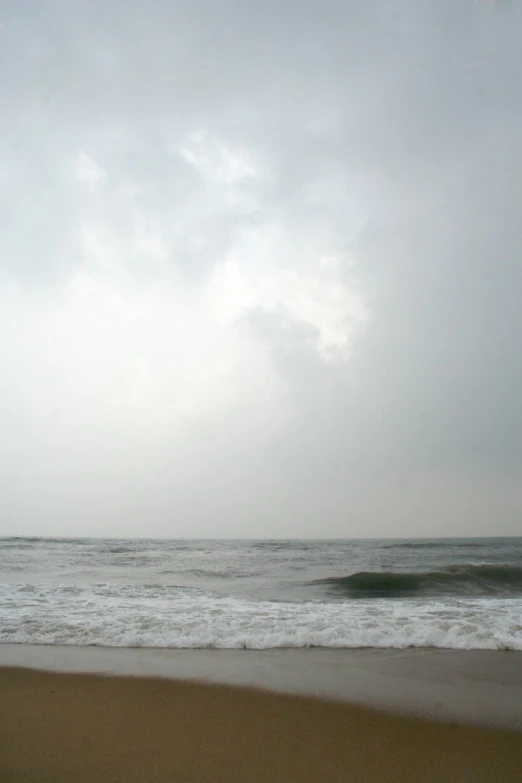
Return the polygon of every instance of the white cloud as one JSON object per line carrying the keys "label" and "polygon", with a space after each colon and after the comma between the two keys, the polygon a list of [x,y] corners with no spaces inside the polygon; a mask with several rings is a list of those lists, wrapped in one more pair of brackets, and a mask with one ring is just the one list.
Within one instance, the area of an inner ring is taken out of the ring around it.
{"label": "white cloud", "polygon": [[[346,282],[343,276],[355,262],[331,253],[331,241],[326,231],[322,236],[317,226],[288,222],[283,218],[264,213],[256,223],[240,223],[222,256],[211,248],[213,270],[201,295],[206,307],[203,322],[212,330],[226,330],[250,312],[259,309],[284,311],[289,320],[310,326],[318,334],[315,343],[319,357],[326,360],[347,360],[355,341],[369,321],[370,315],[363,293],[355,280]],[[173,214],[171,223],[166,216],[162,223],[140,205],[140,191],[136,183],[129,182],[112,186],[109,179],[103,194],[82,224],[79,240],[87,267],[93,266],[102,274],[127,274],[130,262],[138,274],[159,271],[165,286],[173,284],[172,295],[178,301],[187,299],[188,292],[174,287],[183,285],[167,262],[169,256],[175,260],[180,241],[192,246],[193,252],[204,251],[208,225],[217,220],[228,221],[249,208],[261,208],[260,196],[255,187],[245,194],[235,186],[246,178],[263,177],[249,150],[237,150],[225,142],[199,131],[190,137],[191,148],[183,146],[181,154],[211,182],[212,189],[193,196]],[[199,308],[192,306],[194,320],[202,318]],[[235,189],[233,204],[229,198],[231,189]]]}
{"label": "white cloud", "polygon": [[370,314],[363,295],[356,285],[350,286],[341,282],[339,271],[334,265],[325,266],[319,262],[311,274],[302,275],[293,269],[285,268],[274,271],[272,275],[254,279],[245,272],[237,260],[227,260],[217,266],[210,295],[214,311],[221,323],[231,323],[255,309],[277,310],[283,308],[290,320],[312,327],[317,332],[316,347],[321,357],[328,360],[340,360],[348,358],[354,342],[370,319]]}
{"label": "white cloud", "polygon": [[73,170],[78,181],[84,184],[92,192],[96,191],[106,178],[106,173],[103,169],[93,158],[83,151],[80,151],[75,160]]}
{"label": "white cloud", "polygon": [[210,136],[204,130],[192,133],[185,144],[175,147],[175,151],[204,178],[212,183],[224,186],[232,186],[259,176],[259,171],[252,157],[246,150],[233,148],[219,139]]}
{"label": "white cloud", "polygon": [[[195,140],[204,174],[197,189],[170,206],[148,199],[140,179],[117,176],[101,167],[93,155],[80,151],[73,162],[77,184],[70,201],[73,220],[64,227],[71,241],[71,252],[78,262],[67,268],[55,286],[34,290],[0,281],[0,343],[10,382],[4,386],[4,408],[10,411],[0,458],[11,460],[13,469],[24,470],[36,489],[31,501],[35,508],[66,479],[80,496],[89,497],[90,487],[99,484],[116,503],[120,477],[136,476],[138,495],[145,486],[139,479],[144,466],[163,477],[165,461],[173,460],[186,475],[199,476],[199,470],[209,471],[217,449],[261,451],[296,415],[288,379],[280,376],[271,340],[253,333],[244,316],[259,310],[283,310],[288,319],[313,328],[317,360],[345,360],[368,315],[362,294],[343,279],[345,264],[333,256],[329,237],[314,226],[261,210],[265,174],[248,151],[237,152],[232,146],[214,139],[203,156],[206,139]],[[180,247],[208,260],[205,275],[195,283],[187,271]],[[227,243],[212,245],[216,227],[227,236]],[[259,221],[241,220],[252,208],[261,212]],[[158,492],[168,492],[162,478],[152,480]],[[134,489],[126,485],[121,497],[132,498]],[[24,436],[18,436],[17,421],[24,420]],[[198,448],[211,439],[219,446]],[[100,497],[97,508],[112,501]]]}
{"label": "white cloud", "polygon": [[[270,342],[251,331],[243,317],[258,310],[283,310],[289,320],[312,327],[318,360],[345,360],[369,317],[362,292],[342,278],[347,265],[333,254],[328,236],[294,219],[263,213],[259,222],[240,222],[224,247],[209,247],[210,226],[221,223],[226,227],[250,207],[261,208],[262,170],[247,150],[239,151],[224,142],[201,135],[191,138],[195,151],[192,161],[204,174],[200,191],[160,212],[145,198],[139,181],[115,176],[101,167],[94,156],[81,150],[73,161],[77,184],[75,221],[66,228],[71,235],[72,249],[80,260],[56,287],[35,291],[0,281],[0,341],[10,380],[4,394],[12,411],[23,417],[32,438],[30,449],[34,455],[40,454],[35,438],[58,454],[73,453],[86,465],[102,443],[128,448],[128,459],[139,460],[145,452],[155,461],[169,443],[179,454],[198,436],[229,428],[255,432],[258,440],[293,416],[287,381],[279,377]],[[196,254],[208,253],[211,262],[206,276],[195,285],[178,262],[178,246],[185,244]],[[109,466],[104,457],[97,457],[97,472]],[[244,193],[240,186],[247,180],[252,187]]]}
{"label": "white cloud", "polygon": [[[355,518],[362,534],[516,532],[520,526],[520,378],[517,341],[521,332],[519,282],[521,159],[521,3],[502,3],[503,13],[479,13],[471,3],[412,3],[390,15],[386,3],[331,3],[328,12],[310,14],[292,2],[274,30],[273,4],[238,4],[162,3],[114,23],[113,4],[36,3],[33,15],[11,2],[11,28],[23,31],[16,43],[27,68],[12,68],[2,87],[2,110],[7,120],[0,136],[0,239],[0,453],[4,527],[39,533],[150,532],[149,517],[157,516],[156,532],[194,535],[199,503],[200,534],[351,534]],[[466,506],[474,485],[483,489],[482,505]],[[408,507],[410,494],[425,507],[424,522]],[[369,305],[376,315],[366,335]]]}

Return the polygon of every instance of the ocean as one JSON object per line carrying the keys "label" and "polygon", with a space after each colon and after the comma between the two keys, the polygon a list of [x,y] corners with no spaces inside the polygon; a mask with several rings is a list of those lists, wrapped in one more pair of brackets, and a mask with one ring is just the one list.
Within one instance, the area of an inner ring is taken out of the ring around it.
{"label": "ocean", "polygon": [[224,541],[4,538],[0,540],[0,643],[24,643],[54,645],[97,645],[121,647],[259,649],[310,647],[339,648],[384,648],[433,647],[459,649],[522,649],[522,538],[403,540],[228,540]]}

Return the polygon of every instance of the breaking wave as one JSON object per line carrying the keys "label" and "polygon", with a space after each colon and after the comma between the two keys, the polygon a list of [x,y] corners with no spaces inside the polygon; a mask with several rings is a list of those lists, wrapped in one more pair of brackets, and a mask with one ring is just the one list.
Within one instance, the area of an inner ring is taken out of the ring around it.
{"label": "breaking wave", "polygon": [[522,649],[522,601],[502,598],[441,598],[428,602],[421,598],[404,601],[385,600],[326,602],[272,602],[223,597],[204,591],[171,585],[48,585],[12,584],[0,586],[0,643],[21,643],[63,645],[97,645],[123,647],[258,649],[308,647],[343,648],[378,647],[382,648],[435,647],[459,649]]}
{"label": "breaking wave", "polygon": [[433,596],[484,596],[513,597],[522,596],[522,567],[506,564],[451,564],[439,570],[431,571],[407,572],[384,571],[380,572],[360,572],[345,576],[317,580],[314,584],[321,584],[333,592],[353,599],[370,598],[391,598]]}

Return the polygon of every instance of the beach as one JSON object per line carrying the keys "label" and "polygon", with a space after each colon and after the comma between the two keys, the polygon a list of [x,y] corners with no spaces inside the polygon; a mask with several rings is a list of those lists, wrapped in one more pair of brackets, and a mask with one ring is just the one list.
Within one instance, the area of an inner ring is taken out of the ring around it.
{"label": "beach", "polygon": [[189,541],[62,539],[3,539],[0,556],[0,783],[165,783],[313,782],[520,783],[522,779],[522,541],[518,539],[323,541]]}
{"label": "beach", "polygon": [[[445,783],[520,783],[522,766],[522,677],[519,653],[470,653],[409,651],[401,656],[374,655],[372,651],[306,651],[251,652],[247,651],[156,651],[40,648],[40,668],[37,647],[0,647],[0,690],[3,698],[0,714],[0,780],[6,783],[76,783],[192,781],[199,783],[326,781]],[[448,684],[455,695],[452,716],[437,704],[436,693],[443,702]],[[496,709],[505,699],[507,720],[502,722]],[[16,651],[26,666],[12,666]],[[391,688],[381,687],[387,681],[396,683],[393,699]],[[289,667],[302,676],[288,677]],[[356,688],[357,672],[364,688]],[[339,686],[336,700],[333,685],[337,679]],[[41,671],[58,667],[67,671]]]}
{"label": "beach", "polygon": [[363,707],[232,687],[155,679],[48,673],[19,669],[1,669],[2,710],[0,720],[1,778],[4,783],[145,783],[187,781],[198,783],[270,783],[295,781],[314,783],[378,782],[469,783],[519,783],[522,766],[522,736],[518,733],[389,715]]}

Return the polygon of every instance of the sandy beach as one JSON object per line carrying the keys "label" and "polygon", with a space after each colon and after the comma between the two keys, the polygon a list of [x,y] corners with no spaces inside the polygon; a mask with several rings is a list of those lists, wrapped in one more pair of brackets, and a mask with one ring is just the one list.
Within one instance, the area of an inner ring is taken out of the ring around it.
{"label": "sandy beach", "polygon": [[18,667],[59,672],[161,678],[261,689],[277,693],[316,697],[447,722],[456,722],[519,731],[522,735],[522,651],[444,650],[429,648],[397,650],[378,649],[336,650],[322,648],[265,650],[184,650],[38,645],[20,645],[0,644],[0,667]]}
{"label": "sandy beach", "polygon": [[0,713],[0,779],[4,783],[116,783],[183,781],[222,783],[287,782],[291,781],[379,783],[406,781],[420,783],[520,783],[522,766],[522,732],[394,714],[363,706],[235,686],[143,677],[47,672],[3,666],[0,670],[2,705]]}

